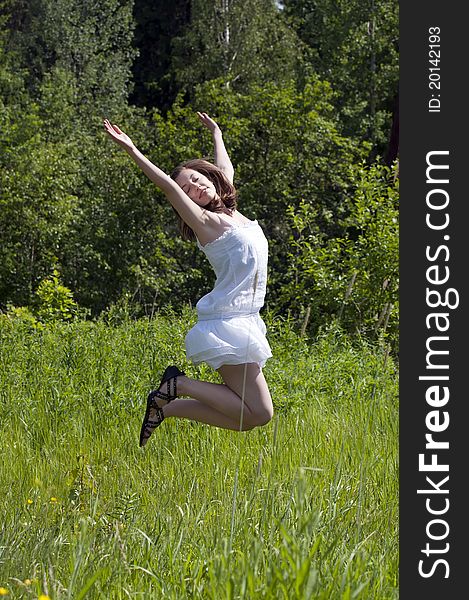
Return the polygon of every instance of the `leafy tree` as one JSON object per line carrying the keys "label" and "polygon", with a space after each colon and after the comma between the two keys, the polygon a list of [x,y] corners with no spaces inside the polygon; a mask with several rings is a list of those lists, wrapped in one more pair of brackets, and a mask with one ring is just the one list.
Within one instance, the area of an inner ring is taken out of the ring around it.
{"label": "leafy tree", "polygon": [[346,135],[359,136],[372,142],[374,154],[385,155],[391,127],[391,114],[394,107],[398,84],[398,3],[393,0],[284,0],[284,12],[307,47],[307,59],[312,69],[329,82],[338,94],[336,105],[340,112]]}
{"label": "leafy tree", "polygon": [[[132,0],[107,0],[97,3],[92,0],[33,0],[27,4],[20,0],[10,0],[7,24],[8,32],[8,48],[16,54],[20,67],[28,71],[28,88],[32,96],[39,99],[46,124],[52,121],[55,127],[73,120],[71,130],[79,124],[80,131],[90,129],[89,120],[92,115],[101,115],[125,106],[131,83],[131,65],[136,51],[132,48],[133,29]],[[57,109],[70,107],[65,119]]]}
{"label": "leafy tree", "polygon": [[[0,5],[0,165],[7,165],[11,158],[11,149],[18,144],[22,144],[27,139],[36,131],[37,117],[37,107],[32,103],[26,88],[27,69],[19,67],[18,53],[9,47],[9,33],[7,25],[11,16],[11,2],[2,1]],[[21,120],[23,127],[17,126]]]}
{"label": "leafy tree", "polygon": [[[131,3],[111,0],[98,4],[93,2],[34,0],[30,3],[11,0],[0,5],[0,17],[5,25],[0,38],[0,44],[5,51],[0,60],[0,143],[2,150],[0,180],[1,191],[0,233],[2,240],[0,251],[0,303],[28,304],[38,284],[55,265],[70,256],[71,233],[85,214],[81,205],[82,197],[89,201],[89,195],[82,193],[86,175],[82,168],[86,162],[86,153],[95,151],[96,128],[105,110],[126,112],[127,90],[133,51],[130,45],[132,32]],[[96,173],[101,168],[95,161]]]}
{"label": "leafy tree", "polygon": [[13,152],[8,166],[3,168],[0,173],[0,185],[2,189],[0,219],[0,233],[2,240],[0,251],[0,301],[10,300],[16,304],[28,304],[37,284],[57,261],[61,245],[68,235],[68,225],[73,217],[76,198],[73,194],[73,171],[76,166],[68,164],[68,148],[64,146],[44,144],[37,134]]}
{"label": "leafy tree", "polygon": [[297,70],[300,55],[298,51],[299,39],[285,21],[275,2],[270,0],[192,0],[190,23],[184,32],[172,40],[173,52],[172,68],[180,89],[187,91],[191,94],[196,84],[223,77],[227,86],[246,91],[249,85],[275,81],[278,85],[290,80]]}
{"label": "leafy tree", "polygon": [[80,310],[76,302],[74,301],[72,292],[62,284],[60,274],[58,270],[54,268],[52,274],[41,281],[36,290],[30,307],[23,306],[17,307],[8,302],[6,312],[0,314],[0,323],[15,323],[15,326],[26,327],[26,329],[42,329],[49,324],[60,321],[69,321],[85,315],[84,311]]}
{"label": "leafy tree", "polygon": [[348,211],[342,222],[345,234],[328,238],[317,233],[314,212],[306,201],[298,207],[290,207],[288,211],[296,233],[291,240],[291,249],[289,253],[289,269],[292,276],[290,286],[284,288],[280,298],[282,304],[310,316],[310,327],[313,332],[322,324],[336,318],[349,330],[373,337],[388,329],[391,340],[397,349],[398,337],[398,299],[399,277],[398,228],[398,177],[389,168],[379,164],[367,165],[352,167],[354,186],[348,199]]}

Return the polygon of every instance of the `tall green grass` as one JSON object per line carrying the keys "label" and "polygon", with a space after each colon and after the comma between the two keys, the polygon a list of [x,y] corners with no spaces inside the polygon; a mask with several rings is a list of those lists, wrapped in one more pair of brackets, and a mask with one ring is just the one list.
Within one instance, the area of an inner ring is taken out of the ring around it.
{"label": "tall green grass", "polygon": [[277,412],[269,425],[241,434],[183,420],[167,419],[142,450],[137,443],[146,395],[168,364],[177,364],[192,376],[219,382],[218,376],[205,366],[195,367],[185,361],[183,339],[195,316],[188,309],[181,317],[158,315],[150,321],[80,322],[34,331],[26,324],[4,320],[0,325],[0,444],[0,586],[8,589],[10,598],[37,598],[41,592],[53,599],[118,599],[131,598],[206,599],[398,599],[398,417],[396,368],[381,348],[350,341],[335,330],[309,343],[299,338],[284,321],[271,319],[268,323],[274,356],[264,368]]}

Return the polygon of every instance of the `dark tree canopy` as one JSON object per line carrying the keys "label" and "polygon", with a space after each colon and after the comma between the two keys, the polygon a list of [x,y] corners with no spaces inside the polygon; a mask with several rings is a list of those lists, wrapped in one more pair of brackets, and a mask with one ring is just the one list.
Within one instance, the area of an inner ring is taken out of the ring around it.
{"label": "dark tree canopy", "polygon": [[156,107],[166,112],[174,101],[178,91],[175,72],[171,69],[173,58],[173,40],[184,33],[190,25],[191,15],[191,0],[174,0],[170,2],[163,0],[150,1],[146,0],[134,0],[134,16],[136,24],[134,44],[138,51],[138,55],[134,61],[132,70],[134,83],[134,89],[130,99],[137,105],[149,108]]}

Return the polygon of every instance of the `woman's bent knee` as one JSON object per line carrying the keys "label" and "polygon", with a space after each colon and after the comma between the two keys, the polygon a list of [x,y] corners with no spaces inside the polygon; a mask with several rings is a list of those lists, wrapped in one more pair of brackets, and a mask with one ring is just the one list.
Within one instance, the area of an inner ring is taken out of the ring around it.
{"label": "woman's bent knee", "polygon": [[249,419],[249,425],[252,425],[252,427],[256,427],[263,426],[270,422],[273,416],[273,408],[261,408],[251,412]]}

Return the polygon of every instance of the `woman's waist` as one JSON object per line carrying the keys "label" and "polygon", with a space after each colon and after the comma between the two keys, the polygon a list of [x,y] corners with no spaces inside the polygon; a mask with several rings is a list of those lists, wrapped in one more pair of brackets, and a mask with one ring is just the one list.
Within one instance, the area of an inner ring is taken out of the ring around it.
{"label": "woman's waist", "polygon": [[264,304],[265,290],[258,289],[256,292],[252,293],[252,291],[239,293],[232,293],[228,292],[220,293],[220,290],[215,289],[201,298],[196,305],[197,310],[199,314],[227,313],[228,314],[251,314],[259,311]]}
{"label": "woman's waist", "polygon": [[252,312],[228,311],[212,312],[210,313],[197,310],[198,320],[201,321],[222,320],[237,319],[252,319],[252,318],[256,320],[260,317],[259,310],[255,310]]}

